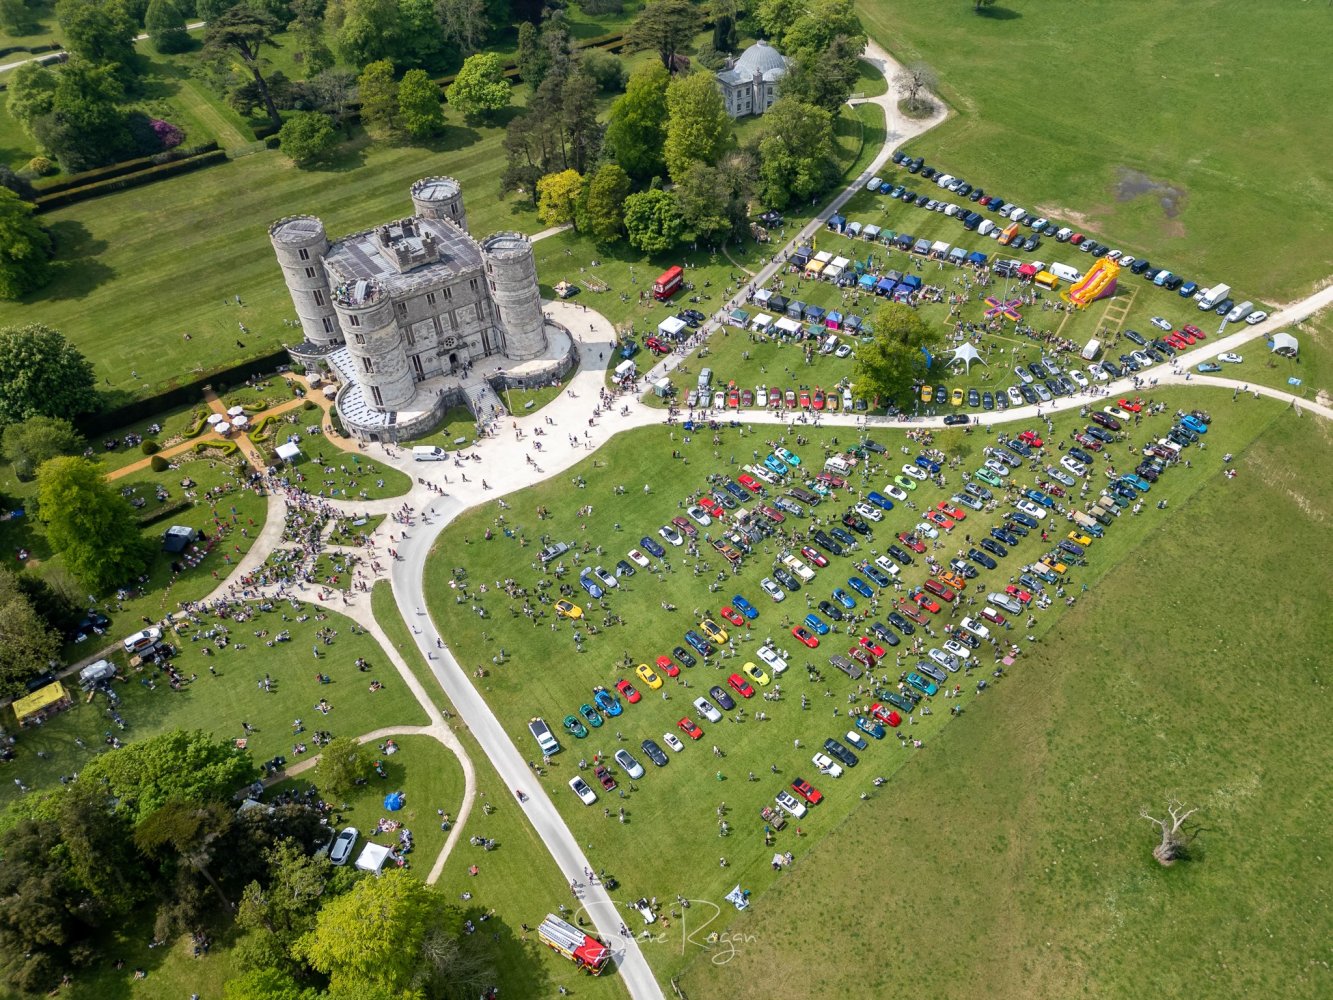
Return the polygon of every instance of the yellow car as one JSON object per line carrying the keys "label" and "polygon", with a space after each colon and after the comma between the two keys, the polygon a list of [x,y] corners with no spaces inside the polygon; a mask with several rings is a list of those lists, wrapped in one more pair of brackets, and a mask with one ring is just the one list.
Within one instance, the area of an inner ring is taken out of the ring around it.
{"label": "yellow car", "polygon": [[710,619],[705,619],[700,622],[700,628],[708,639],[716,643],[726,643],[729,634]]}
{"label": "yellow car", "polygon": [[1050,570],[1058,575],[1062,575],[1067,572],[1068,566],[1052,557],[1048,557],[1042,560],[1043,565],[1047,566]]}
{"label": "yellow car", "polygon": [[933,387],[929,385],[924,385],[921,387],[920,396],[921,402],[928,403],[932,401],[933,397]]}
{"label": "yellow car", "polygon": [[955,406],[961,406],[964,402],[964,390],[961,388],[954,388],[952,391],[951,400],[951,404]]}
{"label": "yellow car", "polygon": [[752,662],[748,662],[743,666],[742,671],[747,677],[759,686],[765,686],[769,684],[770,679],[767,673]]}
{"label": "yellow car", "polygon": [[636,667],[636,673],[641,680],[649,689],[656,690],[662,687],[663,683],[660,677],[646,664],[641,664]]}
{"label": "yellow car", "polygon": [[1081,546],[1088,546],[1092,544],[1092,538],[1086,534],[1083,534],[1076,531],[1070,531],[1068,534],[1068,539]]}
{"label": "yellow car", "polygon": [[555,605],[555,610],[558,615],[574,620],[579,619],[583,617],[583,611],[581,607],[567,600],[560,600]]}

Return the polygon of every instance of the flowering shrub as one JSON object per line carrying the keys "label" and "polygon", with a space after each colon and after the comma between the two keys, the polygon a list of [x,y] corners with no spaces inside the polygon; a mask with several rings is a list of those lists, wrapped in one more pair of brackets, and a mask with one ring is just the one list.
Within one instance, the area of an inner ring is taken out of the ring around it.
{"label": "flowering shrub", "polygon": [[184,140],[184,134],[181,129],[169,122],[159,119],[153,119],[151,123],[152,128],[161,144],[162,149],[170,149],[179,145]]}

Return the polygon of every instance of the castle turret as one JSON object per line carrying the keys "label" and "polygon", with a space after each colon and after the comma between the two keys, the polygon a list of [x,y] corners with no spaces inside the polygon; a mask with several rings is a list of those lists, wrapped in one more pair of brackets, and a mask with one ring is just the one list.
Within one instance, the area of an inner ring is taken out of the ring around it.
{"label": "castle turret", "polygon": [[436,220],[447,219],[463,230],[468,230],[459,181],[447,176],[435,176],[421,179],[414,183],[410,190],[415,213],[422,218]]}
{"label": "castle turret", "polygon": [[505,331],[505,354],[515,360],[526,360],[542,355],[547,347],[544,318],[532,244],[521,233],[503,232],[489,236],[480,243],[492,298],[497,306],[501,323]]}
{"label": "castle turret", "polygon": [[321,221],[314,216],[294,216],[278,220],[269,227],[270,240],[279,262],[306,340],[317,345],[337,344],[343,340],[329,292],[329,283],[322,260],[330,245]]}
{"label": "castle turret", "polygon": [[378,281],[370,279],[356,279],[338,283],[333,290],[333,300],[347,348],[354,360],[354,377],[365,389],[366,401],[376,409],[393,410],[408,404],[414,396],[414,387],[401,334],[395,322],[392,299]]}

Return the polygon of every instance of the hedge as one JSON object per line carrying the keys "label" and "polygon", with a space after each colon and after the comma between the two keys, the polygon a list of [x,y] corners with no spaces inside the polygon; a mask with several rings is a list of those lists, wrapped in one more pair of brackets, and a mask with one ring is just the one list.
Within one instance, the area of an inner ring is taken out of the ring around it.
{"label": "hedge", "polygon": [[74,204],[109,193],[139,186],[167,177],[185,173],[227,161],[227,154],[220,150],[214,150],[194,157],[165,163],[139,172],[109,179],[44,197],[39,196],[36,206],[37,211]]}
{"label": "hedge", "polygon": [[194,501],[187,498],[181,498],[158,507],[142,515],[138,520],[139,527],[144,528],[173,517],[177,514],[194,507]]}
{"label": "hedge", "polygon": [[154,472],[165,472],[169,467],[168,459],[161,455],[154,454],[150,461],[150,469]]}
{"label": "hedge", "polygon": [[238,449],[238,445],[233,441],[221,440],[197,443],[190,451],[200,457],[210,450],[217,449],[223,457],[227,457],[235,453]]}
{"label": "hedge", "polygon": [[162,157],[167,157],[166,162],[172,162],[219,149],[217,142],[211,141],[200,145],[177,149],[119,162],[108,166],[78,173],[49,183],[37,185],[38,198],[49,195],[86,186],[101,180],[122,176],[163,164]]}
{"label": "hedge", "polygon": [[21,45],[0,48],[0,59],[13,54],[23,52],[36,55],[59,50],[63,48],[58,44],[53,43],[28,47]]}

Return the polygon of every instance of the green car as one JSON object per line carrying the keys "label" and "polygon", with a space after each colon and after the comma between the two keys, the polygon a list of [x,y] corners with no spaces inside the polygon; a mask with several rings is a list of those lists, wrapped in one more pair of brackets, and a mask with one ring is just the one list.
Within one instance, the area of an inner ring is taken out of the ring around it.
{"label": "green car", "polygon": [[577,739],[587,738],[588,730],[576,716],[572,715],[567,715],[563,721],[565,729]]}
{"label": "green car", "polygon": [[597,728],[601,726],[603,722],[601,715],[590,705],[586,703],[581,705],[579,711],[582,716],[593,728]]}
{"label": "green car", "polygon": [[894,478],[893,482],[899,487],[907,491],[914,491],[917,487],[916,481],[904,475],[899,475]]}
{"label": "green car", "polygon": [[1003,479],[992,471],[983,467],[977,470],[974,474],[975,478],[995,487],[1003,487]]}

